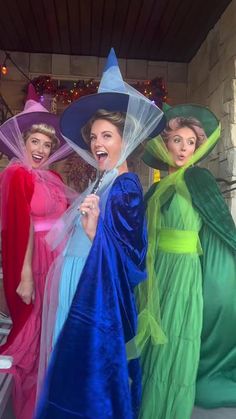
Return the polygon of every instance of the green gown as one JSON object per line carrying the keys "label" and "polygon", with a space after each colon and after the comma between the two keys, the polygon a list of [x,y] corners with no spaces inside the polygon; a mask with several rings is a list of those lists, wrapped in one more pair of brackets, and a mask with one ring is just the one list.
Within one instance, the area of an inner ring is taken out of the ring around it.
{"label": "green gown", "polygon": [[[175,191],[160,209],[161,224],[157,239],[158,243],[155,258],[155,280],[153,292],[159,294],[162,327],[168,339],[167,344],[154,346],[149,340],[144,349],[141,358],[143,373],[143,395],[140,419],[190,419],[196,393],[196,403],[207,408],[229,405],[236,405],[236,335],[235,331],[236,317],[236,261],[235,256],[236,242],[235,227],[226,205],[210,172],[196,167],[186,170],[185,180],[191,199],[186,199]],[[148,194],[148,199],[151,197],[156,187],[154,186]],[[197,233],[200,234],[201,246],[199,242]]]}

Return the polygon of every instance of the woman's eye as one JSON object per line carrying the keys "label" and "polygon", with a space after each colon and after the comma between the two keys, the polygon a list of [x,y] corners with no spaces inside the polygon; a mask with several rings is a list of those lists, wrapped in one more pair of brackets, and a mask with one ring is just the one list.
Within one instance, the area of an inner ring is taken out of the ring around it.
{"label": "woman's eye", "polygon": [[174,142],[177,143],[179,143],[180,142],[180,138],[174,138]]}
{"label": "woman's eye", "polygon": [[193,140],[189,140],[188,143],[190,145],[195,145],[195,142]]}
{"label": "woman's eye", "polygon": [[95,136],[90,136],[90,142],[94,141],[95,140]]}
{"label": "woman's eye", "polygon": [[111,138],[111,134],[104,134],[104,137],[107,138]]}
{"label": "woman's eye", "polygon": [[51,149],[51,144],[47,144],[45,145],[46,147],[47,148]]}

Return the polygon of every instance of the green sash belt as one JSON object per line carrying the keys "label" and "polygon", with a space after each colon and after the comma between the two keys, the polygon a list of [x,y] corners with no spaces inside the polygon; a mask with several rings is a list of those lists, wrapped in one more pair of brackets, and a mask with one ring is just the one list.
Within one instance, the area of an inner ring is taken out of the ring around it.
{"label": "green sash belt", "polygon": [[159,238],[158,249],[164,252],[173,253],[197,253],[201,255],[202,251],[199,239],[198,232],[196,231],[183,230],[165,229],[161,229],[159,234]]}

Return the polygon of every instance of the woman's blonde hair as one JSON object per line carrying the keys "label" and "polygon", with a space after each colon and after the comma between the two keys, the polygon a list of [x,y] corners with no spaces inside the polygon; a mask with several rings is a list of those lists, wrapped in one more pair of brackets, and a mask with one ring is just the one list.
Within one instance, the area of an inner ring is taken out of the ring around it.
{"label": "woman's blonde hair", "polygon": [[40,133],[45,135],[49,137],[49,138],[52,142],[52,147],[51,152],[52,152],[59,148],[60,144],[60,141],[56,135],[56,132],[54,127],[50,125],[43,123],[41,123],[37,124],[33,124],[27,131],[23,133],[23,137],[25,144],[30,135],[37,133]]}
{"label": "woman's blonde hair", "polygon": [[166,143],[167,142],[169,137],[170,132],[186,127],[190,128],[195,134],[197,138],[196,145],[196,149],[204,142],[206,141],[207,137],[205,132],[200,122],[200,121],[193,117],[177,117],[169,120],[164,130],[161,134],[161,135]]}

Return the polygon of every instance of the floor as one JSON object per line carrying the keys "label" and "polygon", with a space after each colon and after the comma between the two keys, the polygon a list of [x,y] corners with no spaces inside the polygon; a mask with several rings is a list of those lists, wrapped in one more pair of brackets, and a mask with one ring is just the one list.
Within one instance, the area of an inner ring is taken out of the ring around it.
{"label": "floor", "polygon": [[236,419],[236,408],[228,408],[210,409],[212,410],[198,408],[196,407],[193,412],[191,419]]}
{"label": "floor", "polygon": [[15,419],[15,416],[12,409],[12,403],[10,399],[3,414],[1,417],[1,419]]}
{"label": "floor", "polygon": [[[224,408],[208,410],[203,409],[195,407],[191,419],[236,419],[236,409],[234,408]],[[15,417],[12,411],[11,405],[10,401],[1,419],[15,419]]]}

